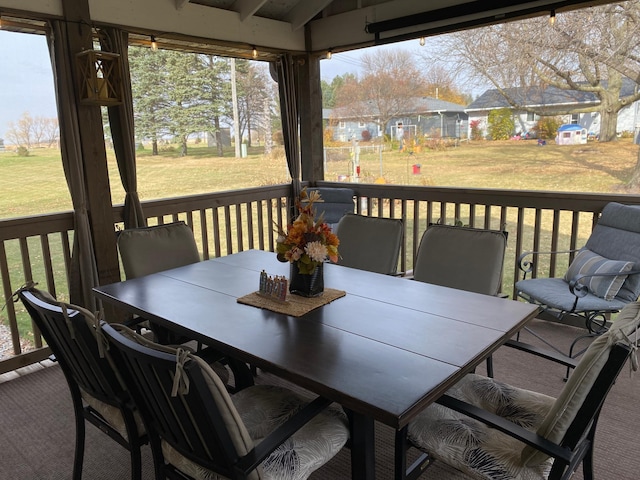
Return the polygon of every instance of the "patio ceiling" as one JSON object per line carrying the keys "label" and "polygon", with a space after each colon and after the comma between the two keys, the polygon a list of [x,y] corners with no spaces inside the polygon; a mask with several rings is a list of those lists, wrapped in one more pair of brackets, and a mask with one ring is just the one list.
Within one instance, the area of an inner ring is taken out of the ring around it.
{"label": "patio ceiling", "polygon": [[[94,0],[88,0],[93,25],[118,25],[138,34],[132,38],[139,43],[149,43],[151,34],[166,48],[193,49],[201,50],[205,44],[212,53],[249,57],[255,46],[260,59],[270,60],[283,51],[295,53],[307,52],[324,56],[328,50],[336,52],[389,43],[532,16],[549,15],[552,10],[558,12],[612,2],[605,0],[538,0],[520,1],[498,0],[491,2],[484,0],[245,0]],[[22,12],[35,12],[47,16],[63,16],[63,4],[74,3],[67,0],[0,0],[0,14],[5,16]]]}

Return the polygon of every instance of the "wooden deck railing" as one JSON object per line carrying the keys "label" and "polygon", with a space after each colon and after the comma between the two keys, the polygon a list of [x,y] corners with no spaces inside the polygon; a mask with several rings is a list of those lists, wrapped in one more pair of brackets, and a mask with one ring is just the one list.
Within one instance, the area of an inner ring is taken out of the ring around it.
{"label": "wooden deck railing", "polygon": [[[430,223],[459,223],[472,226],[507,230],[509,237],[502,292],[513,294],[513,285],[518,276],[516,261],[521,252],[529,250],[543,251],[576,249],[585,242],[600,211],[610,201],[640,205],[640,196],[476,189],[399,186],[350,183],[318,182],[317,187],[350,187],[355,191],[357,211],[362,214],[403,219],[405,226],[405,234],[400,263],[402,272],[411,269],[422,234]],[[34,281],[61,298],[67,298],[69,261],[73,232],[73,216],[70,212],[0,221],[0,279],[5,307],[0,313],[0,327],[8,331],[10,340],[0,344],[0,374],[45,359],[50,353],[20,304],[12,304],[11,293],[28,281]],[[277,236],[275,225],[283,226],[287,221],[291,190],[289,185],[271,186],[143,202],[143,209],[150,225],[183,220],[193,228],[203,259],[222,256],[249,249],[274,250]],[[564,273],[570,259],[560,262],[537,265],[536,276],[553,276]],[[122,229],[122,205],[114,208],[114,229]]]}

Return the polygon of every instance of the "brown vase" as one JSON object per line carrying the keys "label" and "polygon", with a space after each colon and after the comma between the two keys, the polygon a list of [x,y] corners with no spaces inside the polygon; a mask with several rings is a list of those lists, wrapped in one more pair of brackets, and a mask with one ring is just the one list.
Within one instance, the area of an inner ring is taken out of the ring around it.
{"label": "brown vase", "polygon": [[319,264],[311,274],[301,274],[296,263],[291,263],[290,270],[289,289],[290,293],[306,297],[316,297],[322,295],[324,290],[323,263]]}

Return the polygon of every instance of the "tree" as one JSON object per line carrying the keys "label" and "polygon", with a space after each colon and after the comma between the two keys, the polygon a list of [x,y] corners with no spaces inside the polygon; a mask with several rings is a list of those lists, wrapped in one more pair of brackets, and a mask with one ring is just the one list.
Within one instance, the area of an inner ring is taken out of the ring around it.
{"label": "tree", "polygon": [[373,119],[383,131],[391,119],[412,111],[415,97],[425,95],[427,91],[427,86],[410,53],[404,50],[387,50],[373,54],[367,53],[362,56],[363,71],[361,79],[348,77],[336,93],[336,108],[342,109],[343,113],[353,118],[365,118],[373,115]]}
{"label": "tree", "polygon": [[138,140],[150,139],[152,143],[152,155],[158,155],[158,141],[163,135],[169,133],[169,122],[166,112],[169,101],[166,92],[166,83],[163,73],[166,60],[166,51],[162,50],[154,51],[148,48],[136,47],[129,47],[129,54],[132,94],[133,98],[135,125],[135,135]]}
{"label": "tree", "polygon": [[15,145],[24,147],[28,149],[31,148],[31,144],[33,140],[33,119],[28,112],[24,112],[20,118],[16,123],[12,122],[8,122],[7,138]]}
{"label": "tree", "polygon": [[424,59],[431,65],[445,57],[456,72],[465,72],[479,83],[489,83],[502,92],[513,107],[535,113],[541,116],[592,112],[593,108],[570,106],[561,109],[544,106],[535,107],[519,105],[517,99],[510,97],[506,89],[510,87],[530,87],[551,85],[561,89],[592,93],[600,100],[599,110],[601,117],[600,141],[616,140],[617,113],[625,106],[640,99],[640,91],[622,97],[621,92],[623,76],[640,83],[640,1],[628,2],[577,10],[557,15],[555,26],[550,26],[546,18],[535,18],[456,33],[442,37],[436,59],[432,54]]}
{"label": "tree", "polygon": [[340,89],[345,83],[357,81],[356,76],[352,73],[346,73],[340,76],[335,76],[330,83],[324,80],[321,81],[322,103],[323,108],[334,108],[336,105],[336,98]]}

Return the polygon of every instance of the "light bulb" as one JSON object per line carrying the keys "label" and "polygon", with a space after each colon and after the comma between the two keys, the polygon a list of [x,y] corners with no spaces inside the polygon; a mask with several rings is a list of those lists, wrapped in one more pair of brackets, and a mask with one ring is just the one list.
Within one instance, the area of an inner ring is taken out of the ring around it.
{"label": "light bulb", "polygon": [[420,46],[424,46],[426,42],[426,41],[425,37],[420,37],[419,42]]}
{"label": "light bulb", "polygon": [[333,50],[329,49],[326,54],[326,59],[331,59],[332,57],[332,51]]}
{"label": "light bulb", "polygon": [[151,48],[153,51],[157,51],[158,47],[158,45],[155,36],[151,36]]}
{"label": "light bulb", "polygon": [[252,56],[255,60],[258,56],[258,52],[255,46],[253,46],[252,52]]}
{"label": "light bulb", "polygon": [[551,26],[554,26],[556,21],[556,15],[555,10],[552,10],[550,13],[550,15],[549,22]]}

